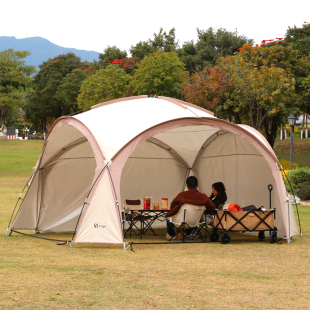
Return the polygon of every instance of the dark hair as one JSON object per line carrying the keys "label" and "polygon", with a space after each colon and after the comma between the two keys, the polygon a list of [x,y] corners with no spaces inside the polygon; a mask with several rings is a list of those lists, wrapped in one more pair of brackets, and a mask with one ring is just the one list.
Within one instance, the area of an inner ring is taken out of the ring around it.
{"label": "dark hair", "polygon": [[197,187],[198,183],[198,181],[196,177],[195,176],[191,176],[187,178],[186,183],[189,188],[194,189]]}
{"label": "dark hair", "polygon": [[217,194],[221,195],[226,192],[226,190],[224,184],[221,182],[217,182],[213,184],[212,183],[212,187],[214,187],[214,189],[219,193]]}

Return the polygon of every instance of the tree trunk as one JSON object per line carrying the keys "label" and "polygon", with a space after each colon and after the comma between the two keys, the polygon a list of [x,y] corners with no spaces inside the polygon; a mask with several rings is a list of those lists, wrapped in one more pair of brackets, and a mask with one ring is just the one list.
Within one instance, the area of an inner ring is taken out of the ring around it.
{"label": "tree trunk", "polygon": [[0,106],[0,111],[1,121],[1,125],[5,125],[6,111],[5,112],[6,108],[5,110],[6,107],[4,106]]}
{"label": "tree trunk", "polygon": [[281,116],[282,115],[278,114],[277,115],[271,118],[265,118],[263,122],[264,131],[266,136],[267,141],[268,141],[272,148],[273,148],[276,137],[277,131],[279,126],[281,122]]}

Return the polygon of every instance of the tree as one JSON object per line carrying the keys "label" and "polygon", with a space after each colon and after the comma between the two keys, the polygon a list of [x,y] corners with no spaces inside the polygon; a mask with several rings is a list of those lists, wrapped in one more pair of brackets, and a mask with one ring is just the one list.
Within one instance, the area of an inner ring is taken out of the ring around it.
{"label": "tree", "polygon": [[308,57],[310,54],[310,25],[308,22],[304,22],[304,24],[300,27],[289,27],[287,31],[286,32],[285,39],[281,41],[281,44],[284,44],[290,46],[295,50],[299,50],[299,56],[302,58]]}
{"label": "tree", "polygon": [[223,116],[229,118],[234,117],[237,123],[241,123],[248,124],[258,130],[263,130],[268,142],[273,146],[278,128],[284,117],[291,113],[295,113],[300,111],[300,104],[299,96],[296,92],[295,83],[296,85],[295,75],[302,73],[304,61],[298,58],[298,52],[289,47],[285,47],[278,45],[267,47],[264,43],[262,47],[253,47],[251,43],[237,49],[240,51],[233,56],[227,56],[219,61],[218,67],[206,68],[201,72],[192,75],[184,84],[184,95],[186,100],[193,99],[201,105],[213,109]]}
{"label": "tree", "polygon": [[303,98],[305,103],[302,108],[304,113],[310,114],[310,74],[307,78],[303,79],[302,84],[303,90],[304,90],[302,94]]}
{"label": "tree", "polygon": [[70,104],[63,100],[63,97],[59,96],[59,87],[65,83],[64,80],[68,74],[72,72],[75,68],[87,67],[86,63],[81,62],[80,58],[71,53],[57,56],[52,59],[49,59],[42,64],[39,72],[34,78],[33,89],[34,87],[34,92],[29,96],[26,107],[26,117],[33,119],[34,117],[40,119],[43,127],[42,130],[45,130],[46,124],[48,118],[57,118],[63,115],[68,115],[77,110],[77,106]]}
{"label": "tree", "polygon": [[120,68],[115,65],[109,65],[107,68],[98,70],[96,74],[87,78],[83,83],[81,87],[81,91],[78,97],[78,103],[80,109],[84,109],[91,106],[105,101],[119,98],[123,97],[127,89],[132,76],[126,74],[124,70]]}
{"label": "tree", "polygon": [[301,112],[306,112],[309,108],[309,100],[303,95],[304,91],[304,87],[302,85],[302,81],[309,75],[310,69],[310,57],[301,57],[299,51],[292,48],[292,47],[282,43],[282,38],[277,38],[278,41],[268,40],[271,43],[267,43],[267,40],[263,40],[260,47],[257,46],[253,48],[240,48],[240,52],[243,56],[247,60],[254,64],[258,68],[262,66],[277,67],[282,68],[289,71],[293,74],[295,81],[295,88],[296,98],[295,96],[296,103],[299,107]]}
{"label": "tree", "polygon": [[81,68],[78,67],[71,72],[66,75],[63,79],[63,83],[58,87],[57,93],[57,97],[64,105],[68,111],[77,111],[79,108],[77,101],[78,96],[80,92],[81,87],[85,79],[96,74],[96,70],[89,69],[91,67]]}
{"label": "tree", "polygon": [[134,46],[131,46],[130,51],[132,55],[132,56],[136,61],[139,60],[141,61],[144,57],[153,53],[157,51],[169,52],[176,51],[177,46],[178,44],[175,39],[175,28],[171,29],[168,34],[162,30],[164,29],[160,27],[160,30],[158,34],[154,33],[154,40],[150,39],[147,41],[141,41]]}
{"label": "tree", "polygon": [[244,44],[248,44],[254,41],[242,35],[242,37],[236,33],[230,32],[223,28],[218,29],[216,30],[211,27],[205,31],[203,30],[197,29],[198,40],[196,44],[195,41],[185,42],[181,49],[178,50],[178,54],[180,58],[185,64],[187,70],[191,72],[200,71],[206,66],[215,65],[220,58],[228,55],[232,55],[236,52],[238,48]]}
{"label": "tree", "polygon": [[297,54],[292,49],[281,46],[261,47],[252,47],[252,45],[243,45],[243,47],[238,49],[241,51],[235,55],[222,60],[222,64],[226,67],[226,74],[234,80],[235,87],[224,105],[219,110],[224,112],[227,106],[234,107],[234,109],[241,111],[247,116],[248,124],[258,130],[263,128],[266,138],[272,147],[276,137],[277,130],[281,123],[284,116],[290,113],[298,111],[298,96],[295,90],[295,81],[294,74],[291,69],[292,63],[298,64]]}
{"label": "tree", "polygon": [[35,67],[25,65],[25,61],[23,59],[31,53],[27,51],[15,51],[11,48],[0,53],[0,109],[1,123],[3,124],[10,125],[8,120],[12,119],[13,114],[17,112],[18,108],[22,106],[23,102],[23,97],[27,91],[31,88],[30,81],[31,83],[31,76],[35,71]]}
{"label": "tree", "polygon": [[119,67],[121,67],[126,73],[127,74],[131,74],[132,76],[137,68],[137,65],[141,62],[139,61],[140,60],[136,61],[132,58],[126,59],[128,58],[123,58],[121,59],[114,59],[111,61],[107,61],[107,62],[102,64],[102,68],[107,68],[107,66],[112,65]]}
{"label": "tree", "polygon": [[273,147],[276,136],[277,130],[281,123],[284,115],[286,115],[293,111],[299,110],[296,104],[295,80],[290,71],[282,68],[263,66],[259,68],[255,67],[252,63],[246,61],[241,57],[233,60],[229,65],[226,72],[231,76],[235,84],[235,87],[228,101],[236,101],[237,105],[245,110],[249,120],[248,124],[258,130],[263,128],[266,138],[272,147]]}
{"label": "tree", "polygon": [[99,63],[102,64],[106,64],[109,60],[110,62],[113,61],[115,59],[120,59],[127,58],[127,52],[124,50],[125,51],[121,51],[118,47],[114,46],[110,47],[109,45],[108,47],[104,49],[104,53],[100,53],[99,56]]}
{"label": "tree", "polygon": [[180,86],[183,81],[183,76],[185,72],[184,64],[179,59],[175,52],[167,52],[157,51],[157,52],[145,57],[138,66],[132,84],[134,93],[140,95],[144,94],[151,95],[166,96],[180,98],[181,96],[181,91]]}
{"label": "tree", "polygon": [[[225,72],[225,68],[218,66],[212,67],[207,67],[200,71],[188,76],[182,84],[183,91],[184,95],[186,101],[196,104],[208,110],[215,112],[217,107],[225,102],[227,98],[227,94],[231,92],[234,88],[234,84],[232,78],[228,77]],[[234,119],[238,120],[240,119],[237,114]],[[234,115],[234,110],[230,112]]]}

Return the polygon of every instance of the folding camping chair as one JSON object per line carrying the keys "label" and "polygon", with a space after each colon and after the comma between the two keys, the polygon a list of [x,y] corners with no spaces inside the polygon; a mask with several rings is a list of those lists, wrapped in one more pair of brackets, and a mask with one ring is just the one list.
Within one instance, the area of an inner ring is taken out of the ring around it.
{"label": "folding camping chair", "polygon": [[130,234],[130,238],[131,236],[131,232],[133,232],[137,237],[140,233],[140,229],[136,225],[138,221],[140,221],[142,220],[138,217],[134,217],[132,213],[131,214],[130,209],[134,207],[136,209],[143,209],[142,200],[140,199],[133,200],[125,199],[123,201],[123,207],[125,212],[124,216],[123,221],[128,223],[129,224],[129,228],[124,232],[124,237],[129,230]]}
{"label": "folding camping chair", "polygon": [[[189,239],[198,238],[202,240],[202,242],[207,242],[206,225],[206,215],[204,215],[205,220],[202,222],[200,222],[201,217],[206,209],[206,206],[197,206],[189,204],[184,204],[180,209],[177,214],[172,217],[170,221],[174,224],[174,230],[177,235],[182,236],[180,241],[185,242],[189,240]],[[197,228],[191,232],[190,236],[185,236],[185,230],[188,229],[194,229],[192,228]],[[202,234],[204,230],[204,235]],[[173,240],[171,238],[169,241]]]}

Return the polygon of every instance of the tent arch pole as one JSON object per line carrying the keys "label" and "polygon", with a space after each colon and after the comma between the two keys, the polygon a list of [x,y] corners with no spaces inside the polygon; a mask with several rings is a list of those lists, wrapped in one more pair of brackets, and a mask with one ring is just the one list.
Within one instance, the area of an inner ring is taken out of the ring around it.
{"label": "tent arch pole", "polygon": [[[26,183],[19,196],[16,203],[14,208],[10,219],[6,230],[6,235],[8,235],[9,228],[11,223],[16,209],[18,204],[22,199],[21,197],[26,187],[29,186],[28,184],[32,177],[34,173],[33,173]],[[17,213],[16,214],[18,213],[19,209],[18,209]],[[18,207],[20,208],[22,206]],[[27,195],[27,192],[26,193]]]}
{"label": "tent arch pole", "polygon": [[199,157],[205,148],[211,144],[217,137],[218,139],[219,133],[222,130],[220,130],[218,131],[208,138],[203,144],[198,152],[196,157],[193,163],[192,168],[194,167]]}

